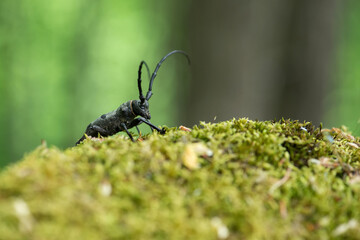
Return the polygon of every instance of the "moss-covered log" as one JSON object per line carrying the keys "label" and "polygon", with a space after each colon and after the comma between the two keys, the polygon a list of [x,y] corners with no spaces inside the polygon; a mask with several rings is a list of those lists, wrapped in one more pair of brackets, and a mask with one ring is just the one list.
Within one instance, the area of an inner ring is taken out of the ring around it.
{"label": "moss-covered log", "polygon": [[54,147],[48,148],[44,143],[21,161],[3,170],[0,176],[0,239],[330,239],[360,239],[360,177],[359,173],[360,153],[360,139],[354,137],[343,129],[319,129],[308,123],[285,120],[273,122],[250,121],[244,118],[215,124],[203,123],[189,131],[185,128],[168,130],[165,135],[152,134],[135,143],[120,135],[102,139],[86,139],[82,145],[62,151]]}

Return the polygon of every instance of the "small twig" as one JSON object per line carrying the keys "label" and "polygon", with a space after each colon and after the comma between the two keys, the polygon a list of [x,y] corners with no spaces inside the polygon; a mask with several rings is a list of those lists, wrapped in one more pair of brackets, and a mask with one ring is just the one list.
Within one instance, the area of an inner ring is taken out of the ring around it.
{"label": "small twig", "polygon": [[288,168],[283,178],[273,184],[269,190],[269,193],[272,194],[273,194],[273,193],[276,189],[280,187],[288,181],[290,177],[291,171],[291,170],[292,169]]}
{"label": "small twig", "polygon": [[288,215],[287,210],[286,202],[282,200],[279,202],[279,208],[281,217],[285,219],[287,216]]}

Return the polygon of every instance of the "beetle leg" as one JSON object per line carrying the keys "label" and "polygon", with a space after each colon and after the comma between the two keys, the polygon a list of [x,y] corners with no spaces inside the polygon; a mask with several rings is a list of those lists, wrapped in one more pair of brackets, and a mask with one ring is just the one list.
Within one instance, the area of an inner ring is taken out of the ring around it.
{"label": "beetle leg", "polygon": [[136,142],[135,141],[130,133],[127,128],[125,124],[123,123],[120,124],[121,126],[128,135],[132,142]]}
{"label": "beetle leg", "polygon": [[93,137],[98,137],[98,132],[101,136],[105,137],[109,136],[108,132],[104,129],[97,125],[92,125],[91,124],[90,129],[93,130],[96,136],[92,135],[94,134],[88,134],[91,135]]}
{"label": "beetle leg", "polygon": [[143,122],[144,123],[148,125],[152,130],[154,129],[158,131],[159,133],[164,134],[165,132],[165,130],[163,129],[161,129],[154,125],[148,120],[142,117],[138,117],[140,118],[134,119],[134,121],[137,120],[137,124],[134,125],[138,125]]}
{"label": "beetle leg", "polygon": [[86,140],[84,139],[86,138],[84,134],[75,144],[75,146],[79,144],[84,140]]}
{"label": "beetle leg", "polygon": [[77,141],[75,145],[77,145],[87,138],[85,136],[85,134],[87,135],[91,137],[98,137],[99,134],[104,137],[111,135],[104,129],[97,125],[89,124],[87,127],[84,135]]}
{"label": "beetle leg", "polygon": [[137,130],[139,137],[141,137],[141,132],[137,126],[135,126]]}

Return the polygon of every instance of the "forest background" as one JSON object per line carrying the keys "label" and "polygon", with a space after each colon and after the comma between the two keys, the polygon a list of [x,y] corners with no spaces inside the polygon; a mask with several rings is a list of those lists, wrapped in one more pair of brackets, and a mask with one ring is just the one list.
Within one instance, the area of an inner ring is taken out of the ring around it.
{"label": "forest background", "polygon": [[[137,72],[140,61],[145,60],[153,71],[157,62],[167,53],[175,49],[181,49],[189,53],[191,60],[190,68],[182,56],[172,56],[161,66],[153,87],[154,96],[150,99],[151,121],[156,125],[166,125],[170,127],[181,125],[190,127],[202,121],[213,122],[241,117],[262,120],[288,118],[311,121],[329,128],[344,125],[356,136],[360,136],[359,112],[360,93],[360,2],[353,0],[340,1],[334,0],[272,0],[231,0],[217,1],[159,0],[151,1],[137,0],[129,1],[41,0],[1,0],[0,8],[0,166],[5,166],[20,159],[25,153],[31,151],[43,140],[62,149],[73,146],[89,123],[101,115],[113,110],[126,101],[138,98],[137,81]],[[148,79],[143,78],[143,88],[147,89]],[[148,128],[141,126],[142,133],[150,132]]]}

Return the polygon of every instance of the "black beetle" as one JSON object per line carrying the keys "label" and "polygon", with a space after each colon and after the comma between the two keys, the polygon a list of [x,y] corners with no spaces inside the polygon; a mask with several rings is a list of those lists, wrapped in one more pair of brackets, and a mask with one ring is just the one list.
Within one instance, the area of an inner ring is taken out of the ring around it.
{"label": "black beetle", "polygon": [[150,80],[149,87],[146,97],[143,96],[141,84],[141,74],[142,66],[145,65],[150,76],[149,68],[145,61],[141,61],[139,66],[138,75],[138,80],[139,100],[131,100],[126,102],[122,104],[115,110],[106,114],[104,114],[88,125],[83,136],[76,142],[76,145],[83,141],[87,136],[96,137],[101,136],[105,137],[113,135],[121,131],[125,131],[133,142],[134,140],[128,129],[136,127],[139,134],[140,132],[137,126],[142,123],[149,125],[152,130],[156,130],[162,134],[164,134],[166,130],[161,129],[154,125],[150,122],[151,116],[149,110],[149,105],[148,101],[153,94],[152,89],[153,82],[161,65],[165,60],[168,57],[173,54],[178,53],[185,55],[190,65],[190,60],[188,55],[184,51],[178,50],[174,50],[166,55],[160,60],[151,76]]}

